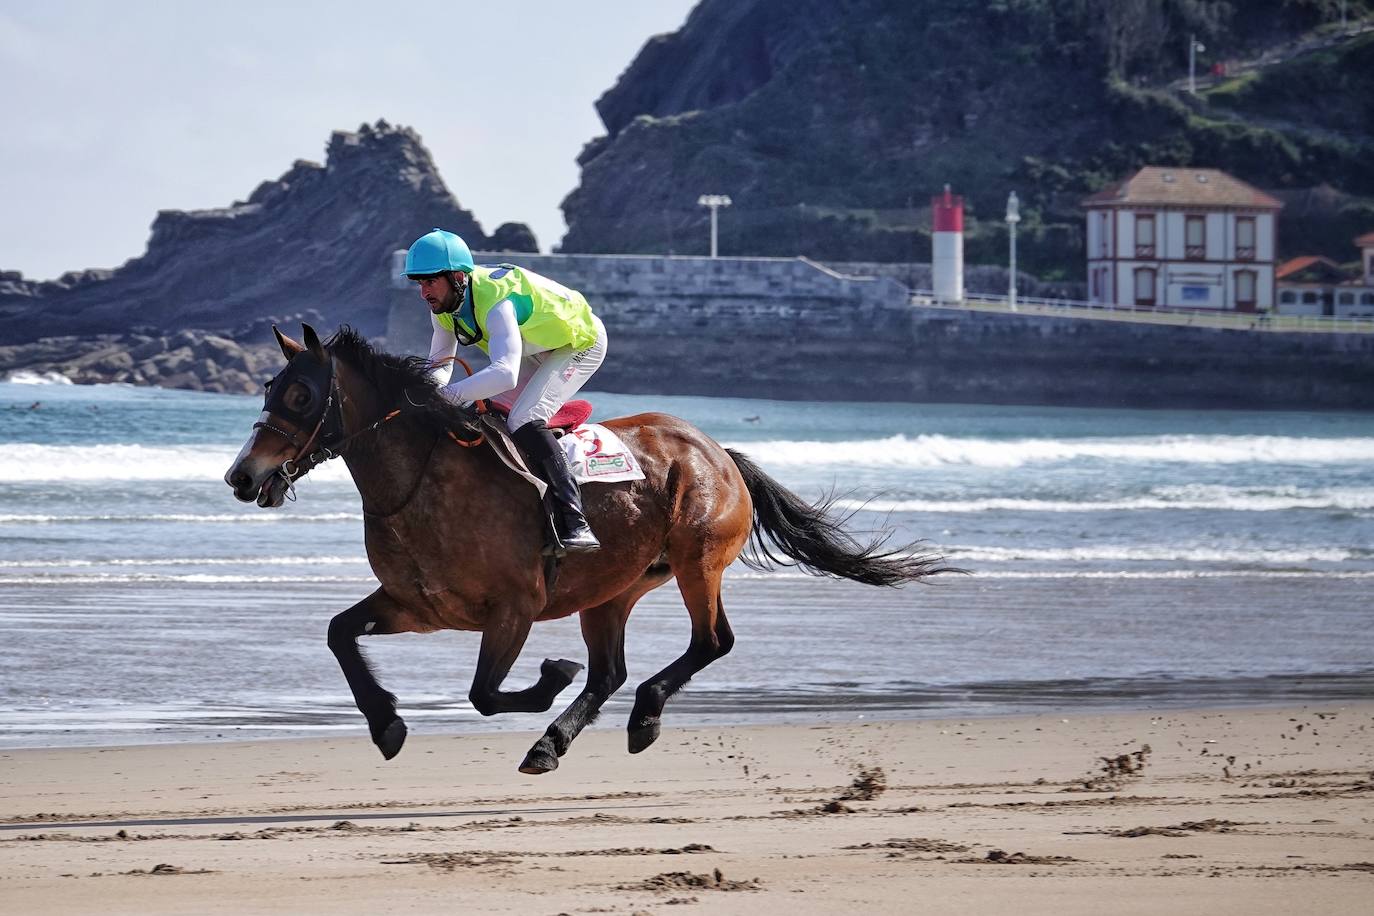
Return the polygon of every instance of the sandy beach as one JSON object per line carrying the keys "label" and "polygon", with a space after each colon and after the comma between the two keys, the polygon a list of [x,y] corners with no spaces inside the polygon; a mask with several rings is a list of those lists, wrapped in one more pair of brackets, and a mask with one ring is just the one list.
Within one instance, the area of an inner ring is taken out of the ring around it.
{"label": "sandy beach", "polygon": [[607,722],[583,735],[558,771],[542,777],[523,777],[515,768],[534,735],[415,736],[396,760],[385,763],[363,738],[3,752],[0,900],[11,913],[644,913],[667,912],[758,913],[1224,913],[1365,913],[1374,893],[1374,703],[1346,705],[1098,715],[672,729],[645,755],[628,756],[621,731]]}

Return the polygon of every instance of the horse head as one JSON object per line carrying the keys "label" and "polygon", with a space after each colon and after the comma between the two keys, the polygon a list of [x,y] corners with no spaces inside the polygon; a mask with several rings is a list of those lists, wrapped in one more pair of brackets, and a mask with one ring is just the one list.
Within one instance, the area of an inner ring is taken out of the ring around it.
{"label": "horse head", "polygon": [[304,344],[292,340],[274,326],[273,330],[288,364],[266,384],[263,410],[250,435],[224,478],[237,499],[267,508],[278,508],[284,503],[292,483],[313,465],[311,450],[320,441],[322,432],[337,401],[333,361],[311,326],[302,324]]}

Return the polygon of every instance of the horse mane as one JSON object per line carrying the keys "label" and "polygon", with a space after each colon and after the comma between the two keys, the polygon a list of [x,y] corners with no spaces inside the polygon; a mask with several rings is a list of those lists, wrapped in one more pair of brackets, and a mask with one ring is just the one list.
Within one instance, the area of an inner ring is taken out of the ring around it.
{"label": "horse mane", "polygon": [[429,372],[431,367],[427,358],[416,356],[400,356],[378,350],[357,330],[346,324],[341,326],[324,344],[327,350],[366,378],[377,390],[379,399],[390,408],[400,408],[407,415],[414,417],[438,433],[459,430],[476,433],[475,417],[471,411],[453,404],[444,399]]}

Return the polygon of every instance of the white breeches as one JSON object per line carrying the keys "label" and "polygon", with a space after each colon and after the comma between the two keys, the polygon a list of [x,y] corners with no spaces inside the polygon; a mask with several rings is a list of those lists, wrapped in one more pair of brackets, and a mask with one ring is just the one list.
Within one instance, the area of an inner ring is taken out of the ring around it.
{"label": "white breeches", "polygon": [[600,317],[592,316],[597,336],[595,342],[587,348],[579,350],[569,347],[528,355],[521,360],[519,379],[515,388],[491,399],[509,408],[508,429],[513,431],[534,420],[548,421],[589,379],[604,361],[607,347],[607,335]]}

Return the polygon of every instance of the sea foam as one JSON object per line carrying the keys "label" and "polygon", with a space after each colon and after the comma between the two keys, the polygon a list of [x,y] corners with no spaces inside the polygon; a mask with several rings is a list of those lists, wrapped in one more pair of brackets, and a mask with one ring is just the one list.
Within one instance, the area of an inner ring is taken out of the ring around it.
{"label": "sea foam", "polygon": [[[238,445],[199,445],[155,446],[112,444],[77,445],[44,445],[21,443],[7,446],[0,452],[0,482],[24,483],[66,481],[86,481],[221,480],[237,456]],[[329,462],[310,471],[309,480],[338,482],[350,479],[342,462]]]}
{"label": "sea foam", "polygon": [[879,439],[829,442],[773,440],[732,445],[763,466],[858,466],[882,468],[919,468],[960,465],[995,468],[1011,468],[1035,464],[1054,464],[1085,460],[1145,464],[1352,464],[1374,461],[1374,438],[1311,438],[1268,436],[1213,436],[1179,435],[1148,437],[995,440],[927,435],[908,437],[900,435]]}
{"label": "sea foam", "polygon": [[1142,495],[1090,500],[1062,500],[1014,497],[973,497],[966,499],[931,498],[858,500],[838,498],[833,505],[837,510],[879,513],[928,513],[949,514],[995,512],[1080,513],[1088,512],[1193,511],[1270,512],[1296,510],[1356,512],[1374,509],[1374,488],[1328,488],[1311,490],[1287,487],[1271,489],[1191,485],[1172,487],[1157,487]]}
{"label": "sea foam", "polygon": [[37,372],[30,370],[14,370],[3,380],[14,384],[31,385],[73,385],[72,381],[61,374],[53,371],[43,372]]}

